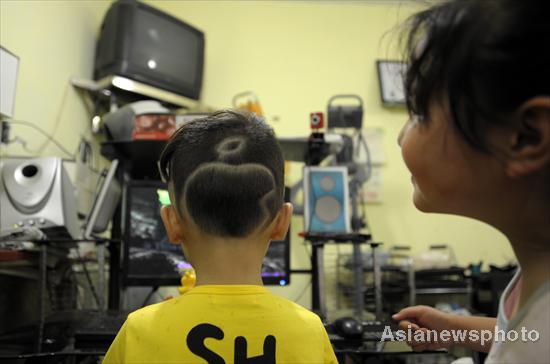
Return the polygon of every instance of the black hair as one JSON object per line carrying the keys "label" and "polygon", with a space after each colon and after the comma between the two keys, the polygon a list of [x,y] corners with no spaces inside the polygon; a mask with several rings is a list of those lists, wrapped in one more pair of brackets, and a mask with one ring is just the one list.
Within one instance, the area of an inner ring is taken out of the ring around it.
{"label": "black hair", "polygon": [[214,113],[204,118],[196,119],[185,124],[177,130],[168,142],[161,154],[159,161],[159,168],[162,178],[171,185],[176,202],[172,200],[181,215],[183,206],[202,231],[215,235],[227,237],[244,237],[263,224],[272,221],[283,204],[284,192],[284,160],[272,128],[254,114],[227,110]]}
{"label": "black hair", "polygon": [[456,0],[445,2],[414,15],[408,21],[406,44],[408,70],[405,79],[406,101],[410,114],[426,122],[430,120],[429,109],[434,102],[446,105],[455,126],[468,142],[477,149],[490,152],[484,137],[487,128],[493,126],[505,126],[513,122],[513,115],[524,102],[535,96],[550,95],[550,0]]}

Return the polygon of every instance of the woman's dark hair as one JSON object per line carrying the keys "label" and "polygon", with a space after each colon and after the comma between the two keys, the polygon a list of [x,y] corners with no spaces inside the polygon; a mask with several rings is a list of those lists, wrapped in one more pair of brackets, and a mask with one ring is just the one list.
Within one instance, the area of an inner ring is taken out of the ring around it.
{"label": "woman's dark hair", "polygon": [[410,113],[429,123],[429,108],[434,102],[448,105],[448,111],[457,129],[471,145],[483,151],[489,151],[484,136],[488,126],[504,126],[513,121],[513,115],[524,102],[535,96],[550,95],[550,0],[455,0],[446,2],[414,15],[408,21],[406,45],[408,69],[405,80],[406,101]]}
{"label": "woman's dark hair", "polygon": [[263,224],[272,221],[283,204],[284,192],[284,160],[272,128],[255,115],[228,110],[217,112],[204,118],[194,120],[183,125],[171,138],[162,152],[159,161],[159,168],[162,178],[171,184],[176,201],[172,201],[180,213],[184,207],[189,215],[202,231],[223,237],[244,237]]}

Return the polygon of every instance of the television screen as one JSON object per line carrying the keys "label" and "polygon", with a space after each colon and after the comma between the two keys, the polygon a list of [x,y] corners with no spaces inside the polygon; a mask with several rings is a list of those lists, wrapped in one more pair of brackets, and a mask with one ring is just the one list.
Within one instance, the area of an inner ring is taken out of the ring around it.
{"label": "television screen", "polygon": [[126,77],[168,91],[193,99],[199,99],[202,82],[204,55],[204,34],[199,30],[182,21],[145,4],[131,0],[120,0],[113,4],[106,15],[102,26],[97,46],[96,55],[95,71],[94,75],[96,80],[109,76],[116,75]]}
{"label": "television screen", "polygon": [[[151,285],[155,286],[168,285],[179,285],[181,275],[184,270],[191,268],[180,247],[169,242],[159,213],[161,206],[170,203],[168,193],[164,184],[160,182],[137,181],[129,184],[127,190],[127,213],[125,241],[125,280],[127,285]],[[285,285],[289,284],[289,233],[284,241],[272,241],[266,255],[262,269],[262,276],[264,284]]]}

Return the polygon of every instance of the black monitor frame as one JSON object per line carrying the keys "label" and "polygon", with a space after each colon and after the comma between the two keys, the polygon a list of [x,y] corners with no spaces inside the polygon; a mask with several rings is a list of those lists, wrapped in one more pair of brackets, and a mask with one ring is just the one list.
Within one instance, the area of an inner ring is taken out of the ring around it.
{"label": "black monitor frame", "polygon": [[[123,251],[123,262],[122,269],[123,275],[122,280],[123,286],[180,286],[180,277],[166,278],[155,276],[143,276],[138,277],[129,275],[129,252],[131,236],[130,237],[131,218],[130,209],[132,196],[131,189],[138,187],[146,187],[163,189],[167,189],[167,185],[161,181],[155,180],[130,180],[124,183],[122,205],[122,217],[124,229],[122,229]],[[285,247],[284,259],[286,264],[284,276],[263,276],[262,278],[264,285],[274,285],[285,286],[290,284],[290,228],[284,240],[270,242],[277,244],[283,243]],[[290,194],[290,189],[285,187],[285,201],[289,202]]]}
{"label": "black monitor frame", "polygon": [[167,189],[167,185],[161,181],[155,180],[130,180],[125,183],[123,194],[123,203],[122,207],[123,213],[123,227],[122,235],[124,244],[123,249],[123,286],[180,286],[180,277],[167,278],[163,278],[156,276],[138,276],[131,276],[129,270],[129,260],[131,241],[131,213],[130,209],[132,202],[132,194],[131,192],[133,188],[142,187],[156,188],[163,189]]}
{"label": "black monitor frame", "polygon": [[[286,265],[285,270],[285,277],[275,277],[263,276],[262,280],[265,285],[274,285],[285,286],[289,285],[291,281],[290,266],[290,246],[291,228],[289,224],[289,229],[284,239],[280,241],[273,241],[269,244],[278,243],[283,243],[285,246],[285,257],[284,257]],[[284,198],[285,202],[290,202],[290,188],[285,187]],[[282,279],[285,282],[282,285]]]}

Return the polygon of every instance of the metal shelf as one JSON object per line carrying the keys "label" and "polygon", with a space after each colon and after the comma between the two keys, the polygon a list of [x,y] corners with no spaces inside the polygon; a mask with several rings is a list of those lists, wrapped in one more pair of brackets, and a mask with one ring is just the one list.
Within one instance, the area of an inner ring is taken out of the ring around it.
{"label": "metal shelf", "polygon": [[439,287],[441,288],[430,288],[416,289],[416,294],[418,295],[441,294],[471,294],[472,290],[469,288],[443,288]]}
{"label": "metal shelf", "polygon": [[116,75],[112,75],[104,78],[98,81],[88,80],[90,79],[74,78],[71,79],[71,84],[79,89],[94,93],[99,93],[103,91],[116,89],[148,97],[188,109],[194,109],[198,108],[200,104],[198,101],[164,90],[140,82]]}

